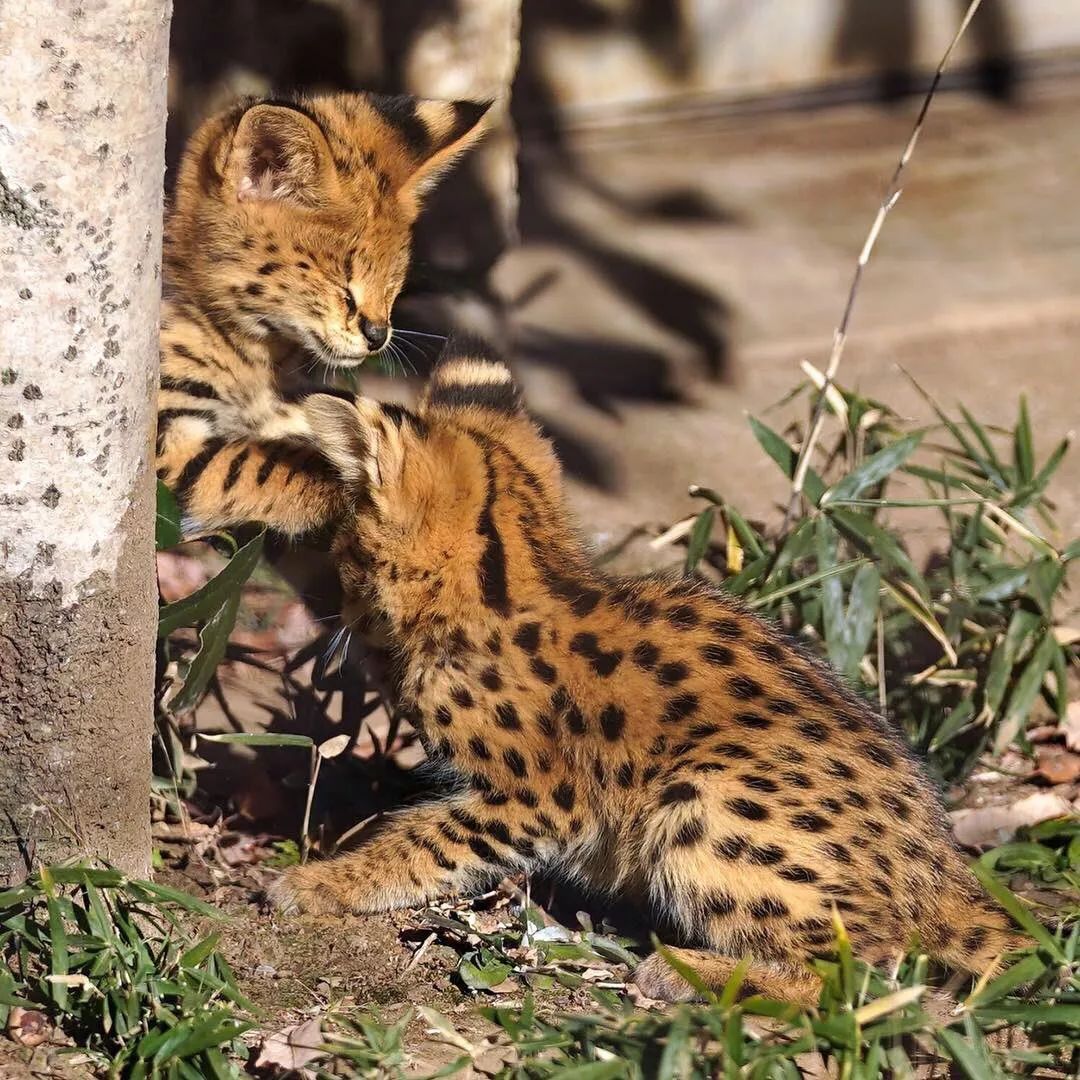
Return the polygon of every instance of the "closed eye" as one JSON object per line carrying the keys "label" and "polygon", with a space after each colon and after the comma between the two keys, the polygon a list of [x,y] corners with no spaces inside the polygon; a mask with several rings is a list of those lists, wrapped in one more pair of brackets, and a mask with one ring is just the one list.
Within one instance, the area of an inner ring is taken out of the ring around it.
{"label": "closed eye", "polygon": [[354,317],[357,313],[357,306],[354,298],[350,290],[346,288],[345,293],[345,302],[348,319]]}

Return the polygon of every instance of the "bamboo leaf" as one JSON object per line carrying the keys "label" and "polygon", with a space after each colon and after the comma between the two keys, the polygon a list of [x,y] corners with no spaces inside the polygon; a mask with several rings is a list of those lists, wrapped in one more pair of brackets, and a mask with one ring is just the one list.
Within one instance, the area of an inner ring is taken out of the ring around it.
{"label": "bamboo leaf", "polygon": [[254,570],[262,553],[265,533],[260,533],[236,552],[221,572],[190,596],[163,606],[159,611],[158,636],[165,637],[179,627],[190,626],[210,618],[223,607],[230,597],[235,596]]}
{"label": "bamboo leaf", "polygon": [[920,431],[899,439],[872,455],[825,492],[819,504],[823,507],[835,499],[853,499],[869,488],[877,485],[900,467],[918,447],[925,434]]}

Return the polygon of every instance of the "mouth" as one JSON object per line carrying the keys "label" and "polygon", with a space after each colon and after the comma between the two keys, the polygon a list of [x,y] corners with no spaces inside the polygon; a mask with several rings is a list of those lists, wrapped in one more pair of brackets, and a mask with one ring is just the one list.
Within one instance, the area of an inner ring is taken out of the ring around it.
{"label": "mouth", "polygon": [[304,345],[326,366],[332,369],[349,369],[361,366],[370,356],[374,355],[366,346],[362,347],[363,351],[345,351],[330,344],[314,332],[308,331],[305,335]]}

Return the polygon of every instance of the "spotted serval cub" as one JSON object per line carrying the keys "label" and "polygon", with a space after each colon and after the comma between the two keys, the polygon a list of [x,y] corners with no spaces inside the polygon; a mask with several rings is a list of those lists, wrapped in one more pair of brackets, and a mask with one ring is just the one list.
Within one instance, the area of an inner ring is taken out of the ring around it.
{"label": "spotted serval cub", "polygon": [[[316,359],[334,367],[354,367],[390,342],[390,314],[408,268],[412,227],[422,199],[444,169],[479,137],[487,104],[430,101],[370,94],[340,94],[313,98],[244,101],[203,123],[186,148],[166,229],[157,458],[158,473],[174,491],[184,512],[187,533],[250,520],[262,521],[289,535],[305,532],[314,522],[301,509],[313,506],[315,457],[300,400],[320,385],[309,380]],[[301,467],[307,471],[308,499],[301,505],[290,500],[290,486]],[[326,478],[318,517],[328,514],[341,489]]]}
{"label": "spotted serval cub", "polygon": [[[396,813],[356,852],[291,870],[277,885],[276,900],[287,910],[369,912],[420,904],[442,893],[471,890],[510,870],[547,866],[590,888],[642,904],[710,987],[723,985],[744,953],[753,956],[749,985],[782,999],[816,1002],[818,979],[802,962],[834,939],[830,913],[837,908],[860,955],[882,962],[917,936],[925,950],[953,966],[976,972],[1022,940],[982,890],[951,840],[935,790],[901,740],[827,669],[721,591],[693,581],[610,580],[595,572],[571,525],[552,448],[523,413],[507,368],[459,346],[436,369],[416,413],[366,400],[311,396],[303,405],[325,456],[339,472],[351,507],[333,542],[350,618],[379,612],[397,658],[400,693],[431,756],[460,780],[454,795]],[[656,955],[637,968],[637,982],[653,997],[678,999],[690,988]]]}

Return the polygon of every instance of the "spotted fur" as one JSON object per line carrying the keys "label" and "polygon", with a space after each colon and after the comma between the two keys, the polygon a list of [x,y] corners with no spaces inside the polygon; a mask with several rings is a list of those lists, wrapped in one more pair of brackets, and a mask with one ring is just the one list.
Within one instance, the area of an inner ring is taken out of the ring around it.
{"label": "spotted fur", "polygon": [[[276,893],[283,905],[318,912],[375,911],[425,902],[444,892],[472,890],[508,871],[547,866],[596,891],[640,903],[684,950],[680,954],[711,986],[722,986],[743,954],[754,957],[749,986],[789,1000],[816,1000],[818,982],[804,961],[833,942],[833,912],[839,913],[859,954],[883,963],[916,939],[935,957],[971,972],[985,969],[1005,949],[1023,944],[1004,913],[984,894],[950,837],[938,795],[907,747],[866,703],[842,686],[835,674],[722,592],[691,580],[612,580],[597,574],[570,526],[554,453],[524,414],[506,368],[458,350],[437,369],[416,413],[316,396],[304,404],[320,445],[343,479],[351,509],[333,542],[351,619],[375,610],[386,620],[399,671],[399,693],[430,754],[461,781],[451,797],[402,811],[354,853],[289,871]],[[639,967],[637,980],[654,997],[685,997],[690,988],[656,956]]]}
{"label": "spotted fur", "polygon": [[259,519],[286,534],[302,533],[332,512],[339,491],[314,451],[301,400],[322,385],[310,379],[315,361],[343,368],[358,365],[389,341],[391,312],[408,267],[412,226],[424,195],[445,168],[479,136],[487,105],[428,101],[368,94],[340,94],[326,97],[244,101],[204,123],[185,151],[166,232],[157,455],[158,473],[177,494],[190,532]]}

